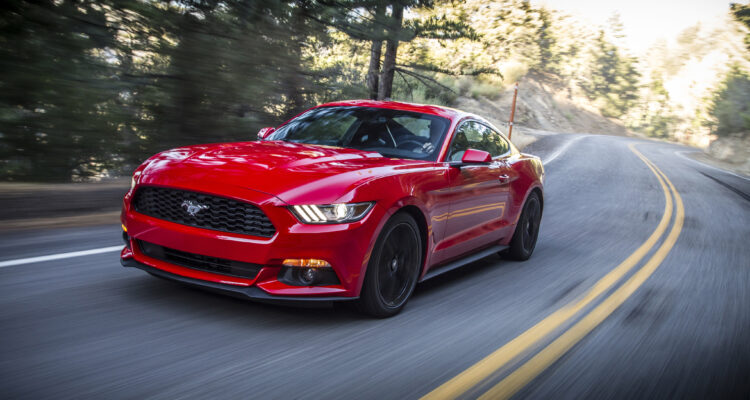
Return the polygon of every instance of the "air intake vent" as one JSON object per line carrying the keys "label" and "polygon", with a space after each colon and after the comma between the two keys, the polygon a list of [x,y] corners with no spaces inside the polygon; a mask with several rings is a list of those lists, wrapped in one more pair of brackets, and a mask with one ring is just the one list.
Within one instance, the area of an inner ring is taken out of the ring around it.
{"label": "air intake vent", "polygon": [[262,265],[248,263],[230,260],[185,252],[143,241],[138,240],[138,244],[141,252],[150,257],[173,264],[189,268],[203,271],[244,278],[253,279],[261,269]]}

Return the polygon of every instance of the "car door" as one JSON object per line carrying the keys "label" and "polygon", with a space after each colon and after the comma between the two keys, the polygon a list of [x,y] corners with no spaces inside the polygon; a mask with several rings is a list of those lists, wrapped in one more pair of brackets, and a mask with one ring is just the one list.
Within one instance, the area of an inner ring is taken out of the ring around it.
{"label": "car door", "polygon": [[492,163],[465,165],[449,168],[450,212],[442,216],[446,221],[444,240],[439,247],[441,260],[448,260],[496,243],[505,237],[509,223],[505,217],[512,171],[504,159],[510,153],[510,146],[501,135],[486,125],[476,120],[468,120],[460,124],[453,137],[447,155],[446,162],[458,162],[468,148],[486,151],[493,156]]}

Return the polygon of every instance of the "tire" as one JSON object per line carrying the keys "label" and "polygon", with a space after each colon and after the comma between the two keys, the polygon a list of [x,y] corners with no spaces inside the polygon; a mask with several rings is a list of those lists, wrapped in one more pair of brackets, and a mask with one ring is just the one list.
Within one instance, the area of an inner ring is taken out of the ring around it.
{"label": "tire", "polygon": [[398,314],[404,307],[415,287],[422,264],[422,246],[417,225],[413,218],[405,213],[396,213],[384,226],[375,244],[372,255],[369,261],[358,304],[359,310],[374,317],[385,318]]}
{"label": "tire", "polygon": [[503,252],[504,256],[513,260],[524,261],[529,259],[533,253],[537,241],[542,213],[541,203],[538,194],[532,191],[527,199],[510,243],[510,248]]}

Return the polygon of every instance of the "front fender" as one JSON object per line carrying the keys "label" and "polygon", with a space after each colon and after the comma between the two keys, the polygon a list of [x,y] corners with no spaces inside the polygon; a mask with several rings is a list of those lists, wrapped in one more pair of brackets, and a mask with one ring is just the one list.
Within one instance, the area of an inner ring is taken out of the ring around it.
{"label": "front fender", "polygon": [[511,166],[515,171],[519,178],[515,181],[511,187],[511,210],[513,217],[512,223],[515,228],[521,213],[522,208],[531,192],[537,188],[541,193],[542,206],[544,203],[544,191],[543,187],[544,173],[543,165],[538,157],[522,154],[519,158],[512,162]]}
{"label": "front fender", "polygon": [[340,198],[336,202],[376,201],[376,206],[382,213],[379,219],[377,228],[369,244],[367,255],[363,261],[363,272],[360,287],[366,272],[366,268],[373,251],[376,241],[388,219],[401,210],[406,210],[416,219],[421,231],[420,233],[425,244],[424,249],[422,267],[423,271],[429,265],[434,246],[442,237],[446,221],[434,217],[449,211],[449,195],[447,179],[447,167],[437,164],[430,168],[421,168],[417,171],[413,170],[408,173],[388,176],[366,182]]}

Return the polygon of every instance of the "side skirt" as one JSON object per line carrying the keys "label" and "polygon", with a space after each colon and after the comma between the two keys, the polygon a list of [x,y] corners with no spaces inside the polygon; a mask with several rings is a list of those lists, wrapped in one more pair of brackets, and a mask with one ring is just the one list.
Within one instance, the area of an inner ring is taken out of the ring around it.
{"label": "side skirt", "polygon": [[459,268],[468,264],[509,248],[508,246],[495,245],[464,257],[441,266],[434,267],[428,271],[420,281],[424,281],[452,270]]}

